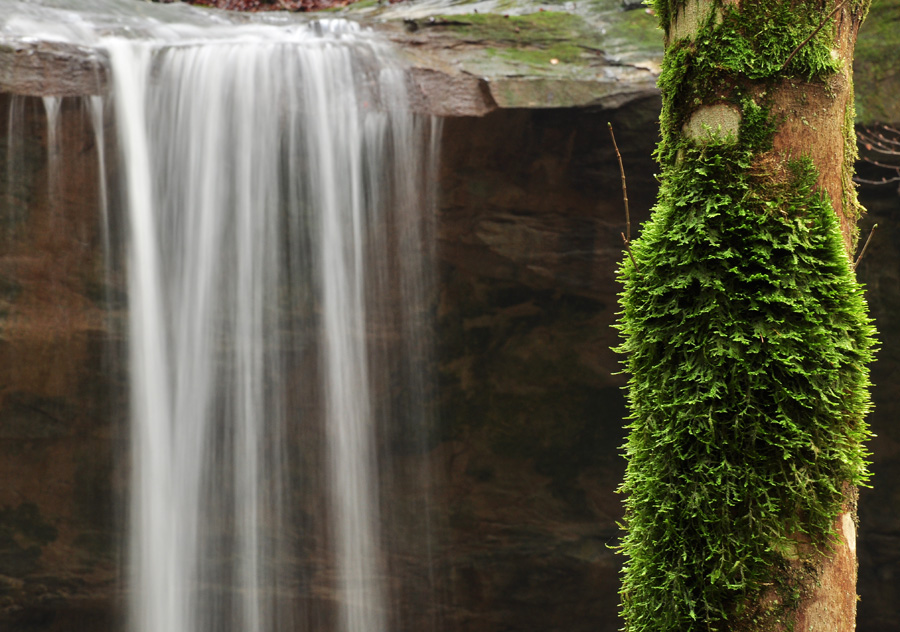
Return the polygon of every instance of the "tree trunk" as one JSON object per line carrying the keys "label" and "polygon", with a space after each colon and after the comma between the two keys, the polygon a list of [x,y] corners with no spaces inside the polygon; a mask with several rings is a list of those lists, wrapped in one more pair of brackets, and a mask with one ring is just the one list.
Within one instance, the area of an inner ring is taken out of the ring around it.
{"label": "tree trunk", "polygon": [[871,360],[873,328],[849,257],[857,242],[856,221],[860,213],[852,177],[856,157],[852,79],[853,47],[870,0],[654,0],[666,38],[666,52],[661,79],[660,197],[652,217],[622,263],[622,352],[628,354],[630,421],[625,482],[626,506],[622,606],[628,632],[713,630],[845,632],[856,629],[856,486],[867,481],[864,418],[869,409],[867,363]]}

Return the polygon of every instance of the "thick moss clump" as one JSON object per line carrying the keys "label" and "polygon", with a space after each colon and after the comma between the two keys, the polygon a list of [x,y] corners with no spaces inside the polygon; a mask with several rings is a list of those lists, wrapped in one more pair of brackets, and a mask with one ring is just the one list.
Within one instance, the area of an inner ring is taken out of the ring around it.
{"label": "thick moss clump", "polygon": [[[793,3],[746,0],[738,10],[720,3],[690,38],[670,40],[659,84],[663,93],[661,141],[656,156],[662,167],[658,205],[619,271],[624,285],[620,326],[629,379],[630,434],[625,447],[628,464],[622,489],[626,498],[622,606],[627,632],[790,629],[793,608],[812,581],[806,574],[815,555],[833,544],[835,520],[844,509],[847,488],[867,481],[866,414],[870,408],[868,364],[873,357],[874,333],[860,285],[856,282],[831,203],[817,184],[816,168],[808,157],[786,162],[771,150],[778,123],[768,110],[772,91],[788,76],[823,82],[841,68],[831,54],[833,32],[827,28],[800,47],[822,21],[822,13]],[[725,134],[712,129],[692,140],[682,131],[698,106],[726,104],[740,121],[737,133]],[[654,3],[665,27],[683,2],[658,0]]]}
{"label": "thick moss clump", "polygon": [[[629,461],[622,491],[628,495],[623,551],[627,557],[622,590],[624,617],[629,631],[714,630],[718,620],[749,615],[740,608],[785,566],[785,557],[796,557],[798,536],[826,547],[843,502],[843,485],[866,482],[865,417],[869,407],[867,363],[872,359],[873,331],[860,286],[852,273],[830,202],[816,187],[816,172],[808,160],[797,160],[781,172],[759,162],[759,148],[733,138],[718,138],[704,146],[680,146],[680,161],[666,168],[655,213],[622,268],[622,352],[627,353],[631,414],[626,452]],[[742,127],[741,137],[760,139],[760,133]]]}
{"label": "thick moss clump", "polygon": [[[739,11],[732,6],[720,6],[707,16],[699,32],[691,39],[678,39],[669,43],[659,82],[664,97],[661,118],[662,141],[658,150],[658,159],[664,164],[673,160],[682,127],[691,113],[700,105],[726,101],[741,106],[754,91],[750,89],[753,83],[772,84],[783,77],[796,77],[808,80],[829,76],[840,70],[840,62],[832,56],[832,30],[824,27],[809,41],[803,44],[816,30],[821,20],[821,13],[810,9],[800,12],[787,2],[771,4],[760,0],[746,0]],[[673,12],[667,0],[657,0],[654,5],[659,15],[669,15]]]}

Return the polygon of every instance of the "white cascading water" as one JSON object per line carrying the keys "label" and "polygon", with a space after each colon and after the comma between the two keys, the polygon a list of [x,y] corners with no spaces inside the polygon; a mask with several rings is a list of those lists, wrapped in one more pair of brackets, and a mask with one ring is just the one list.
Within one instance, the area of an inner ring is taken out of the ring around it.
{"label": "white cascading water", "polygon": [[[103,160],[104,120],[113,120],[119,150],[106,153],[106,161],[119,159],[115,179],[103,175],[100,216],[125,214],[132,442],[129,552],[131,632],[270,632],[291,631],[387,632],[411,617],[393,612],[385,532],[393,525],[381,502],[384,466],[379,463],[379,432],[397,415],[409,426],[427,426],[425,362],[433,168],[438,124],[408,111],[403,75],[384,43],[352,23],[341,21],[230,24],[220,13],[189,12],[191,25],[132,16],[119,2],[96,0],[92,7],[128,17],[92,30],[89,17],[79,16],[67,35],[47,23],[53,40],[71,37],[109,57],[109,97],[84,99]],[[404,375],[403,393],[393,398],[372,392],[376,382],[397,390],[387,370]],[[54,145],[60,98],[44,99]],[[32,34],[41,17],[14,3],[26,16],[19,27]],[[429,550],[426,532],[412,548]]]}
{"label": "white cascading water", "polygon": [[[381,220],[382,178],[392,178],[387,134],[396,133],[414,138],[412,117],[393,103],[403,94],[402,73],[385,65],[372,41],[356,40],[349,23],[320,23],[321,34],[302,32],[301,41],[273,41],[271,31],[246,40],[167,46],[122,40],[108,42],[127,184],[131,226],[130,294],[135,447],[133,545],[136,629],[140,632],[222,630],[218,601],[197,587],[223,582],[222,551],[205,551],[204,532],[211,520],[232,522],[228,536],[231,560],[224,572],[232,586],[229,620],[235,629],[250,632],[281,629],[288,612],[267,605],[285,590],[276,569],[283,556],[277,531],[284,529],[284,442],[289,416],[281,400],[281,329],[277,308],[288,286],[312,293],[319,340],[330,503],[322,512],[332,518],[340,631],[381,632],[386,629],[384,571],[379,548],[378,486],[368,372],[366,297],[368,235]],[[307,270],[294,266],[295,278],[280,267],[304,248]],[[368,73],[369,86],[358,81],[358,73]],[[232,481],[222,481],[219,474],[230,470]]]}

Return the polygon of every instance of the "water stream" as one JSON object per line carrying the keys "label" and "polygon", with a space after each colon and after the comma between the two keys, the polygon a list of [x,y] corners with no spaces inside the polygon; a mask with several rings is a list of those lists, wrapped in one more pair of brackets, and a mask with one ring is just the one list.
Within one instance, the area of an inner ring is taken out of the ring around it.
{"label": "water stream", "polygon": [[[384,43],[354,23],[336,20],[309,23],[268,16],[264,21],[122,1],[96,0],[77,12],[49,1],[37,6],[4,2],[3,36],[72,42],[109,61],[109,94],[83,98],[103,160],[116,169],[101,168],[99,221],[115,215],[125,227],[131,426],[129,538],[127,557],[130,624],[132,632],[324,631],[385,632],[417,619],[397,610],[412,607],[392,560],[402,548],[412,555],[431,550],[424,512],[411,522],[393,497],[398,471],[417,480],[398,484],[426,503],[427,472],[393,468],[387,453],[401,434],[409,452],[423,449],[429,418],[430,219],[437,122],[408,112],[403,72]],[[45,97],[52,173],[57,171],[61,97]]]}

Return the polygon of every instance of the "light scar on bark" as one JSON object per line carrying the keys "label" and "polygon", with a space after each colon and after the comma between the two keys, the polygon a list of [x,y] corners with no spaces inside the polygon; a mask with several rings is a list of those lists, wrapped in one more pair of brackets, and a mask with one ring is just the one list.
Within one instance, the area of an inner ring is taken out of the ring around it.
{"label": "light scar on bark", "polygon": [[[682,128],[684,135],[698,143],[705,143],[714,139],[723,140],[731,139],[737,140],[741,117],[741,112],[737,107],[726,104],[702,105],[695,110]],[[670,25],[667,39],[669,43],[681,39],[694,37],[711,18],[717,23],[723,22],[723,11],[708,0],[688,0],[678,10]]]}

